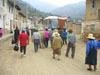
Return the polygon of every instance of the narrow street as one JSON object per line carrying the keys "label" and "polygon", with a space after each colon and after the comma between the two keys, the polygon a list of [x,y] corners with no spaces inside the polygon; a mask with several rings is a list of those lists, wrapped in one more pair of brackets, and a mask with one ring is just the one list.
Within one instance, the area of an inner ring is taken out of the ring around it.
{"label": "narrow street", "polygon": [[[17,52],[14,51],[13,48],[14,45],[11,44],[11,38],[10,40],[5,42],[4,44],[3,42],[1,46],[0,44],[0,75],[100,75],[100,50],[98,53],[98,61],[97,70],[95,73],[94,71],[92,72],[87,71],[87,68],[88,66],[84,64],[85,60],[85,43],[82,43],[84,42],[78,40],[77,44],[76,45],[76,50],[75,59],[72,59],[70,54],[68,59],[66,56],[65,58],[66,46],[66,45],[63,46],[62,51],[61,59],[60,61],[52,59],[52,49],[50,47],[46,49],[47,48],[43,49],[39,49],[38,53],[35,53],[33,47],[33,45],[31,41],[30,42],[29,46],[27,48],[27,53],[25,57],[21,55],[19,51]],[[70,53],[71,55],[71,52]]]}

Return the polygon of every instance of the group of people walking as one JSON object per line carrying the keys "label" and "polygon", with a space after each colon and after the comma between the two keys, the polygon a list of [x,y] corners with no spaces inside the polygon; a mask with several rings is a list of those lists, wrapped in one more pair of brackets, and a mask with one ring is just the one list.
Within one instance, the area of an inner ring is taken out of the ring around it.
{"label": "group of people walking", "polygon": [[48,29],[46,28],[45,30],[41,29],[38,31],[37,29],[37,31],[33,33],[32,38],[33,43],[34,41],[34,49],[36,53],[38,50],[38,48],[39,44],[41,48],[42,48],[44,44],[45,48],[48,48],[48,42],[50,39],[50,43],[52,50],[53,48],[53,59],[55,59],[55,54],[59,55],[58,56],[58,60],[60,60],[59,56],[61,55],[61,49],[64,44],[64,42],[65,42],[67,46],[67,32],[65,30],[61,33],[59,33],[59,32],[56,28],[55,30],[53,29]]}
{"label": "group of people walking", "polygon": [[22,30],[21,34],[20,31],[17,26],[16,29],[14,31],[14,40],[16,45],[18,45],[19,43],[18,42],[20,41],[20,51],[22,55],[23,53],[25,57],[26,55],[26,48],[29,43],[29,29],[27,27],[25,32],[25,30]]}
{"label": "group of people walking", "polygon": [[[67,48],[65,56],[68,57],[69,57],[69,51],[72,50],[72,52],[71,57],[74,58],[75,56],[76,39],[76,37],[72,30],[71,29],[68,31],[69,33],[66,32],[66,30],[50,29],[47,29],[47,27],[44,31],[41,27],[38,31],[38,29],[34,32],[33,33],[32,38],[31,36],[32,40],[32,41],[34,45],[34,51],[37,52],[38,52],[38,48],[40,47],[41,48],[48,48],[49,39],[50,41],[50,45],[53,51],[53,59],[56,59],[55,55],[57,54],[58,56],[57,60],[60,60],[61,50],[61,49],[65,43]],[[89,68],[86,70],[92,71],[92,69],[91,65],[95,66],[94,67],[94,70],[97,70],[97,66],[96,68],[97,62],[97,52],[100,47],[100,42],[94,39],[96,38],[92,36],[94,35],[93,34],[89,34],[87,38],[88,38],[88,40],[86,50],[86,57],[85,64],[88,64]],[[22,31],[21,35],[19,30],[17,26],[14,32],[15,43],[18,45],[18,41],[20,41],[20,52],[26,56],[26,46],[29,44],[29,40],[30,32],[28,28],[26,28],[26,34],[24,29],[23,31],[22,29]],[[68,43],[67,41],[68,39]]]}

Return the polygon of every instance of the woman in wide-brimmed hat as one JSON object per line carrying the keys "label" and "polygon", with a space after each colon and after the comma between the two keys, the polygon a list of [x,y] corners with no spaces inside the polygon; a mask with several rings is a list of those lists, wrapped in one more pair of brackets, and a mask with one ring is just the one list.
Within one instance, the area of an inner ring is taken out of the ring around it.
{"label": "woman in wide-brimmed hat", "polygon": [[53,33],[53,37],[55,37],[56,32],[60,37],[60,34],[59,34],[57,29],[55,29]]}
{"label": "woman in wide-brimmed hat", "polygon": [[59,56],[61,55],[61,49],[63,45],[63,42],[59,34],[59,32],[58,34],[56,31],[55,36],[53,40],[53,59],[55,59],[55,54],[59,55],[58,56],[58,60],[60,60]]}
{"label": "woman in wide-brimmed hat", "polygon": [[86,50],[86,57],[85,64],[88,64],[89,68],[86,70],[92,71],[92,69],[91,65],[95,66],[94,67],[94,70],[98,69],[96,68],[97,62],[97,49],[100,48],[100,41],[99,43],[96,39],[95,41],[95,36],[94,38],[93,34],[89,34],[87,38],[88,38],[88,40]]}

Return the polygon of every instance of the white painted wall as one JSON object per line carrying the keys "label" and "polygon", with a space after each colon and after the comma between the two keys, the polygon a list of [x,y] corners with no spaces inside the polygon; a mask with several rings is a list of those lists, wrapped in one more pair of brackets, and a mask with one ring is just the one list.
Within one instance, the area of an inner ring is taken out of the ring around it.
{"label": "white painted wall", "polygon": [[[10,27],[10,21],[11,19],[13,23],[13,13],[9,12],[9,5],[12,10],[14,8],[12,6],[8,4],[7,0],[3,0],[5,1],[5,6],[3,6],[3,4],[2,0],[0,0],[0,16],[1,14],[0,23],[0,27],[4,28],[4,29],[8,30],[12,29]],[[5,23],[4,23],[3,19],[4,20],[3,16],[5,16]],[[12,27],[13,29],[13,26]]]}
{"label": "white painted wall", "polygon": [[3,29],[4,25],[3,20],[3,16],[6,15],[7,11],[6,9],[7,5],[7,0],[4,0],[5,1],[5,6],[3,6],[3,0],[1,0],[0,1],[0,16],[1,14],[0,23],[0,27],[2,27]]}
{"label": "white painted wall", "polygon": [[[12,10],[13,6],[12,8],[8,3],[7,5],[7,11],[6,22],[6,26],[5,26],[7,30],[10,30],[10,20],[14,21],[13,20],[13,13],[9,12],[9,5]],[[13,30],[13,25],[12,28]]]}
{"label": "white painted wall", "polygon": [[2,11],[2,0],[0,0],[0,27],[3,28],[3,22]]}

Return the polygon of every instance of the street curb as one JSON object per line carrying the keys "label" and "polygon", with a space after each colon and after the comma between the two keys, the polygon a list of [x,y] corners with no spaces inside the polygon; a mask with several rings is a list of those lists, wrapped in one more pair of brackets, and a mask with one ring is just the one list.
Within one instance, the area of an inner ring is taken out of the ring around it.
{"label": "street curb", "polygon": [[13,35],[14,34],[10,34],[6,35],[1,38],[0,39],[0,44],[4,43],[5,42],[10,39]]}

